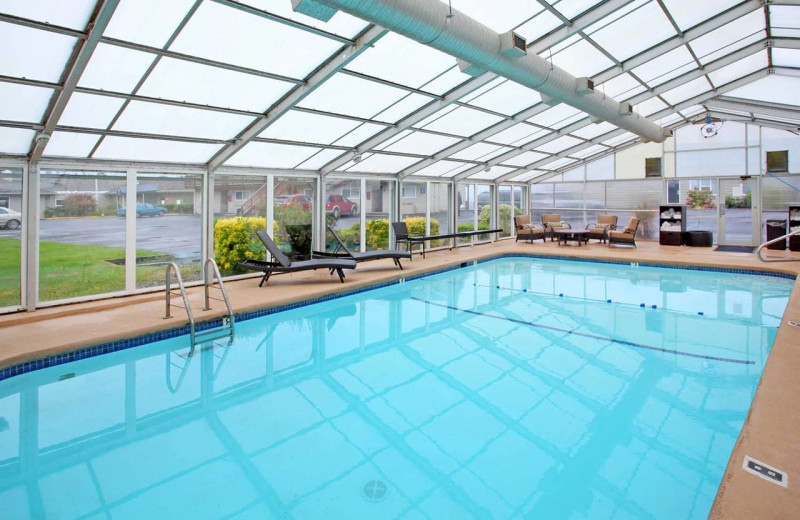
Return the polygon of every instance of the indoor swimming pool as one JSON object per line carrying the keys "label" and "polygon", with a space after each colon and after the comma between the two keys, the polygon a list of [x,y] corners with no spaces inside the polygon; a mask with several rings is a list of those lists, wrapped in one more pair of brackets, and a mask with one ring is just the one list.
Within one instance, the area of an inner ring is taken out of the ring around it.
{"label": "indoor swimming pool", "polygon": [[199,345],[192,353],[185,335],[0,380],[0,519],[227,519],[363,520],[560,519],[706,519],[749,408],[795,280],[788,277],[509,256],[235,323],[236,337]]}

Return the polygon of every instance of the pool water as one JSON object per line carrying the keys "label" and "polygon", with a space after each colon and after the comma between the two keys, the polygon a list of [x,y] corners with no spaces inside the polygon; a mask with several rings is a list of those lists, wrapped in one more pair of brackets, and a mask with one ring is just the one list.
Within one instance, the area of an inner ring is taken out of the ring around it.
{"label": "pool water", "polygon": [[[729,457],[747,413],[794,281],[762,276],[511,257],[237,323],[235,340],[203,344],[190,356],[188,337],[181,337],[34,372],[0,382],[0,519],[350,519],[706,519]],[[275,288],[264,289],[265,303]]]}

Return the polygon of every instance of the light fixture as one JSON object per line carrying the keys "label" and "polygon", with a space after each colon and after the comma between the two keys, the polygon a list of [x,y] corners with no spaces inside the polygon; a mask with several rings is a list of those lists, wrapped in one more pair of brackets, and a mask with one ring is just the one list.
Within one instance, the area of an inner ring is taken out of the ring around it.
{"label": "light fixture", "polygon": [[352,159],[354,163],[359,163],[362,159],[362,157],[360,153],[356,150],[354,150],[354,155]]}
{"label": "light fixture", "polygon": [[487,173],[491,171],[491,166],[487,163],[484,168],[484,172],[488,172]]}

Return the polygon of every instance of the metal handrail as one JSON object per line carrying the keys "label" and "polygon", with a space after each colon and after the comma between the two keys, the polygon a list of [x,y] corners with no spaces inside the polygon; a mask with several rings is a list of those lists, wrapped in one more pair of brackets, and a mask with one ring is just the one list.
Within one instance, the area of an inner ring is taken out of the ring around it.
{"label": "metal handrail", "polygon": [[[171,284],[171,271],[174,270],[187,315],[189,320],[190,328],[191,347],[194,348],[195,342],[195,322],[184,284],[178,267],[176,263],[170,261],[166,268],[166,291],[165,314],[164,319],[168,319],[172,318],[170,309],[171,305],[171,297],[172,293]],[[176,304],[175,307],[181,307]]]}
{"label": "metal handrail", "polygon": [[[234,316],[227,291],[224,285],[223,280],[219,271],[217,264],[213,258],[209,258],[205,260],[203,272],[204,276],[205,308],[203,310],[207,311],[211,310],[209,290],[216,280],[219,285],[219,289],[222,294],[224,303],[226,305],[231,335],[234,331]],[[209,281],[209,263],[212,268],[212,277]]]}
{"label": "metal handrail", "polygon": [[755,252],[759,260],[766,263],[781,262],[793,262],[800,261],[800,258],[778,259],[766,259],[761,256],[761,253],[764,248],[774,243],[781,241],[785,241],[789,237],[797,235],[800,235],[800,229],[777,238],[772,239],[763,243],[759,245]]}

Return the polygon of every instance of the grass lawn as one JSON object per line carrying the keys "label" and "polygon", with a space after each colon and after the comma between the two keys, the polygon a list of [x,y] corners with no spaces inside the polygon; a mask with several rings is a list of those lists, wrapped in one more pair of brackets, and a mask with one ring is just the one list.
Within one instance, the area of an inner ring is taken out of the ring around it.
{"label": "grass lawn", "polygon": [[[105,260],[116,259],[123,259],[125,255],[124,248],[51,242],[40,242],[40,288],[39,301],[46,301],[125,290],[125,266],[113,264]],[[19,288],[20,280],[20,240],[12,238],[0,238],[0,306],[17,305],[20,300]],[[165,265],[139,266],[137,270],[137,286],[163,285]],[[162,254],[156,252],[141,250],[136,252],[139,257],[157,256]]]}

